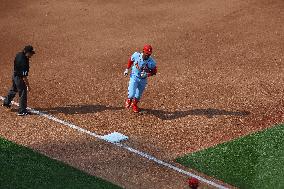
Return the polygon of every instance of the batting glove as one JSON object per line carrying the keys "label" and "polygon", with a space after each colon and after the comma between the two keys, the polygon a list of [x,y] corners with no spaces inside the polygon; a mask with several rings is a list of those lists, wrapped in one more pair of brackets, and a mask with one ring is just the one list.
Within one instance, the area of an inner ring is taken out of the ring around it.
{"label": "batting glove", "polygon": [[125,76],[129,75],[128,74],[128,71],[130,70],[126,69],[125,68],[124,75]]}
{"label": "batting glove", "polygon": [[141,76],[140,74],[141,78],[146,78],[148,76],[146,72],[141,72]]}

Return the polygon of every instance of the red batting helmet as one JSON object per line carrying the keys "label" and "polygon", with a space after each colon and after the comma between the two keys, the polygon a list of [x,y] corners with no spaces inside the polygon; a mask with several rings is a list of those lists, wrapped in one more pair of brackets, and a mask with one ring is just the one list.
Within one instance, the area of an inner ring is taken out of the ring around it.
{"label": "red batting helmet", "polygon": [[143,48],[143,52],[150,55],[152,54],[152,49],[151,45],[145,45]]}
{"label": "red batting helmet", "polygon": [[189,178],[188,181],[188,183],[190,187],[190,188],[195,189],[197,189],[199,185],[199,180],[195,178],[191,177],[193,178]]}

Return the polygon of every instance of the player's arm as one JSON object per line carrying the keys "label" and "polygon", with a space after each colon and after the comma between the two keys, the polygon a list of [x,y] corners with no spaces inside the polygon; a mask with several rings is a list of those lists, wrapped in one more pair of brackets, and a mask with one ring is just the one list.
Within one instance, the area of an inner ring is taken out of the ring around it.
{"label": "player's arm", "polygon": [[128,59],[127,67],[124,72],[124,75],[127,76],[128,74],[129,69],[130,69],[134,62],[131,57]]}
{"label": "player's arm", "polygon": [[134,61],[132,61],[131,57],[128,59],[127,68],[128,69],[133,65]]}
{"label": "player's arm", "polygon": [[156,75],[157,71],[157,66],[156,65],[153,69],[152,68],[148,74],[148,77]]}
{"label": "player's arm", "polygon": [[147,76],[150,77],[148,76],[153,76],[157,74],[157,68],[156,63],[153,59],[152,61],[149,65],[149,71]]}
{"label": "player's arm", "polygon": [[29,77],[25,76],[24,75],[23,80],[25,83],[27,87],[27,90],[30,91],[30,87],[28,78]]}
{"label": "player's arm", "polygon": [[29,67],[27,63],[28,62],[22,62],[21,66],[22,64],[22,66],[20,70],[21,70],[21,76],[24,82],[27,87],[27,90],[30,91],[30,87],[28,77],[29,71]]}

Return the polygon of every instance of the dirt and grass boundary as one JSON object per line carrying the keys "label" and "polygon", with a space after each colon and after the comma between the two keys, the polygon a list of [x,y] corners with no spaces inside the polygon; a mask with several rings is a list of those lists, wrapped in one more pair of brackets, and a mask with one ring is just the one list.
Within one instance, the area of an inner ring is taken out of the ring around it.
{"label": "dirt and grass boundary", "polygon": [[187,155],[176,159],[176,161],[186,166],[190,167],[206,174],[224,181],[242,189],[256,189],[260,188],[267,189],[271,188],[280,189],[284,187],[283,174],[284,176],[284,150],[283,146],[284,142],[284,124],[278,125],[268,129],[221,144],[210,148]]}

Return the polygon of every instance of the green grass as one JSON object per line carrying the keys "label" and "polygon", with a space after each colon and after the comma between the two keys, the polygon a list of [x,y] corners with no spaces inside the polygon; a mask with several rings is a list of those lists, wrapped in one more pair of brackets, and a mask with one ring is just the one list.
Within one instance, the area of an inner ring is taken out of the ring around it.
{"label": "green grass", "polygon": [[210,176],[217,178],[242,189],[284,189],[284,125],[279,125],[261,132],[255,133],[251,135],[240,138],[236,140],[221,144],[211,148],[187,155],[176,159],[176,161],[184,165],[202,172]]}
{"label": "green grass", "polygon": [[31,150],[27,148],[16,144],[1,138],[0,139],[0,188],[7,189],[46,189],[57,189],[61,188],[68,189],[116,189],[121,188],[101,179],[87,174],[63,163],[49,158]]}

